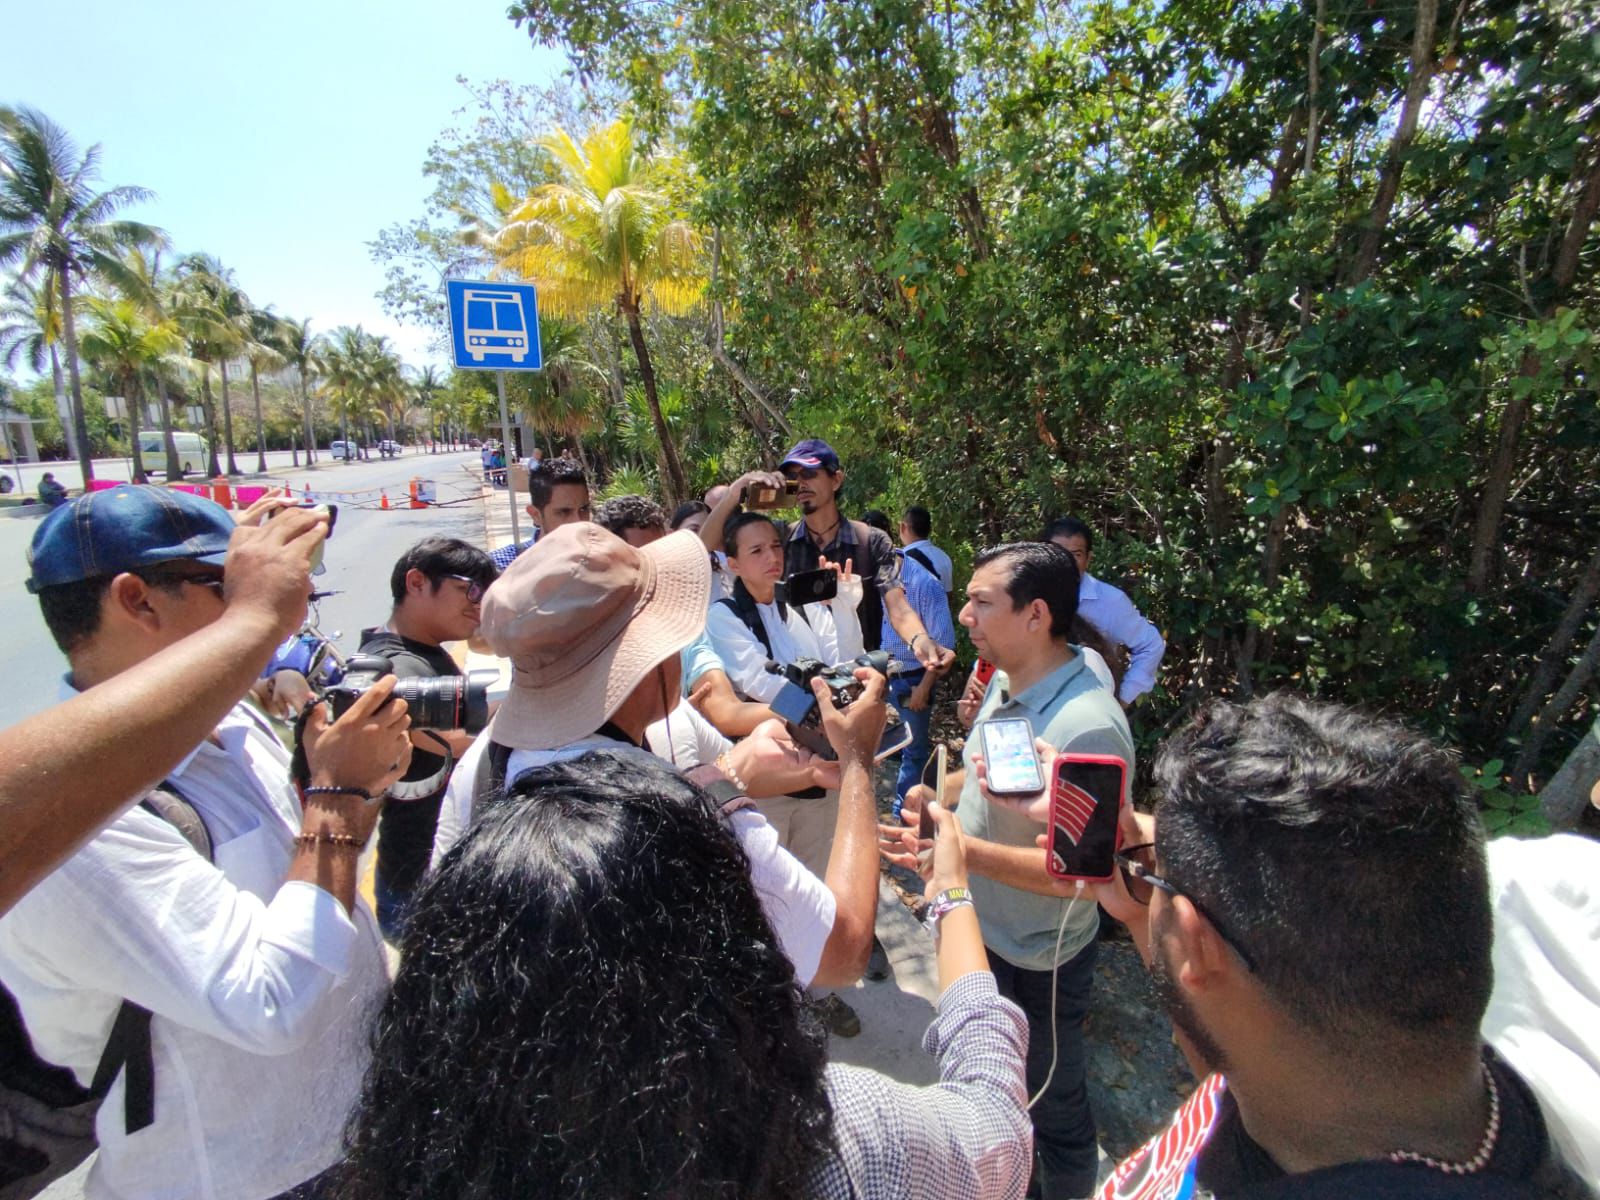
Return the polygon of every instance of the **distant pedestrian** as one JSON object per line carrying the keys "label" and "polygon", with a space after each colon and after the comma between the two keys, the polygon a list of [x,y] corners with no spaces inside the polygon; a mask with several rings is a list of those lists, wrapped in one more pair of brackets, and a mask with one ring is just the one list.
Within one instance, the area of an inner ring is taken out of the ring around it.
{"label": "distant pedestrian", "polygon": [[905,556],[925,567],[938,578],[943,590],[948,594],[953,591],[953,568],[950,556],[931,542],[932,526],[931,515],[928,509],[920,505],[912,505],[905,509],[899,528],[899,535]]}
{"label": "distant pedestrian", "polygon": [[52,510],[67,502],[68,497],[66,488],[56,480],[52,472],[44,472],[38,486],[38,494],[39,500]]}
{"label": "distant pedestrian", "polygon": [[1093,547],[1093,532],[1083,521],[1071,516],[1055,520],[1047,526],[1043,539],[1059,546],[1074,558],[1080,573],[1078,615],[1103,636],[1113,652],[1124,645],[1129,653],[1129,664],[1121,679],[1117,695],[1125,708],[1152,688],[1166,645],[1158,630],[1143,615],[1122,590],[1091,575],[1088,566]]}

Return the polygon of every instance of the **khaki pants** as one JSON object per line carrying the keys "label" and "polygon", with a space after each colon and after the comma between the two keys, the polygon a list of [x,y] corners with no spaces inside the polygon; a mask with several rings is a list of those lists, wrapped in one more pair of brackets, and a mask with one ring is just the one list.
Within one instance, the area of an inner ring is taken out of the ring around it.
{"label": "khaki pants", "polygon": [[839,793],[830,789],[824,796],[808,799],[785,796],[756,800],[755,805],[776,831],[780,842],[803,865],[819,878],[825,880],[838,816]]}

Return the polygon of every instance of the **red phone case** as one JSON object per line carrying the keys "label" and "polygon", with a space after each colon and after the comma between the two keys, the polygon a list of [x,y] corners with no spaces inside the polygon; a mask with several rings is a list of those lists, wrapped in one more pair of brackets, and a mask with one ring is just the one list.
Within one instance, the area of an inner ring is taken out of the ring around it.
{"label": "red phone case", "polygon": [[1066,767],[1074,763],[1116,766],[1119,776],[1116,803],[1119,809],[1113,835],[1113,855],[1121,850],[1122,842],[1120,815],[1121,799],[1126,787],[1126,763],[1117,756],[1067,753],[1057,756],[1053,770],[1049,826],[1051,846],[1046,849],[1046,870],[1053,878],[1089,882],[1108,882],[1115,876],[1115,864],[1103,875],[1080,875],[1058,870],[1053,845],[1057,827],[1063,827],[1076,845],[1101,802],[1064,777]]}
{"label": "red phone case", "polygon": [[987,687],[996,670],[996,665],[980,657],[975,663],[975,677],[978,684],[982,687]]}

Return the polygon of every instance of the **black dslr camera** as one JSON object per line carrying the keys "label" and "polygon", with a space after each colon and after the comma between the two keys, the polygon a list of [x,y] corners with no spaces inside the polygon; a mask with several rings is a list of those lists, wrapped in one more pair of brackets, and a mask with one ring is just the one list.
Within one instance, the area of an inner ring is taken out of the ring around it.
{"label": "black dslr camera", "polygon": [[[413,728],[426,730],[480,732],[488,722],[488,689],[498,676],[493,671],[474,671],[462,676],[445,676],[433,678],[407,678],[397,682],[392,695],[406,703]],[[393,672],[391,661],[381,656],[357,654],[346,660],[345,672],[339,683],[327,689],[323,696],[331,703],[334,720],[343,715],[355,701],[379,680]]]}
{"label": "black dslr camera", "polygon": [[[837,757],[822,728],[819,707],[810,686],[812,679],[821,678],[829,688],[834,706],[845,709],[862,694],[863,684],[853,675],[856,668],[867,667],[888,678],[903,672],[905,666],[881,650],[868,652],[848,663],[829,667],[816,659],[802,658],[786,665],[770,660],[766,665],[767,672],[785,677],[785,686],[769,705],[785,721],[788,732],[795,742],[830,760]],[[881,758],[900,748],[909,741],[909,731],[891,706],[877,757]]]}

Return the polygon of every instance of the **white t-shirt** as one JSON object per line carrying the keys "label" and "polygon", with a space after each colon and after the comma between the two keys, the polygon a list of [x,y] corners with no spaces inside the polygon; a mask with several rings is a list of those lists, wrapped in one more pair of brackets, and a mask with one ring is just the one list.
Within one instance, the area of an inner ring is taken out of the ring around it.
{"label": "white t-shirt", "polygon": [[[724,818],[749,859],[752,882],[766,915],[802,986],[808,985],[816,973],[836,915],[836,900],[824,883],[779,844],[777,833],[757,810],[741,808]],[[667,718],[648,727],[645,736],[648,752],[604,737],[592,737],[552,751],[513,750],[507,764],[507,781],[535,767],[580,756],[589,750],[604,749],[626,754],[649,754],[672,763],[681,770],[711,763],[732,744],[689,704],[680,702]],[[480,763],[488,748],[488,738],[478,737],[458,763],[442,804],[432,859],[434,867],[470,824]]]}
{"label": "white t-shirt", "polygon": [[766,671],[768,657],[783,664],[810,657],[829,665],[850,661],[863,653],[863,640],[858,613],[862,585],[858,579],[842,584],[834,602],[805,604],[803,616],[797,606],[786,606],[782,613],[775,602],[755,605],[771,646],[771,655],[737,613],[724,604],[714,603],[707,616],[706,634],[717,653],[733,686],[748,699],[765,703],[772,701],[784,687],[784,677]]}

